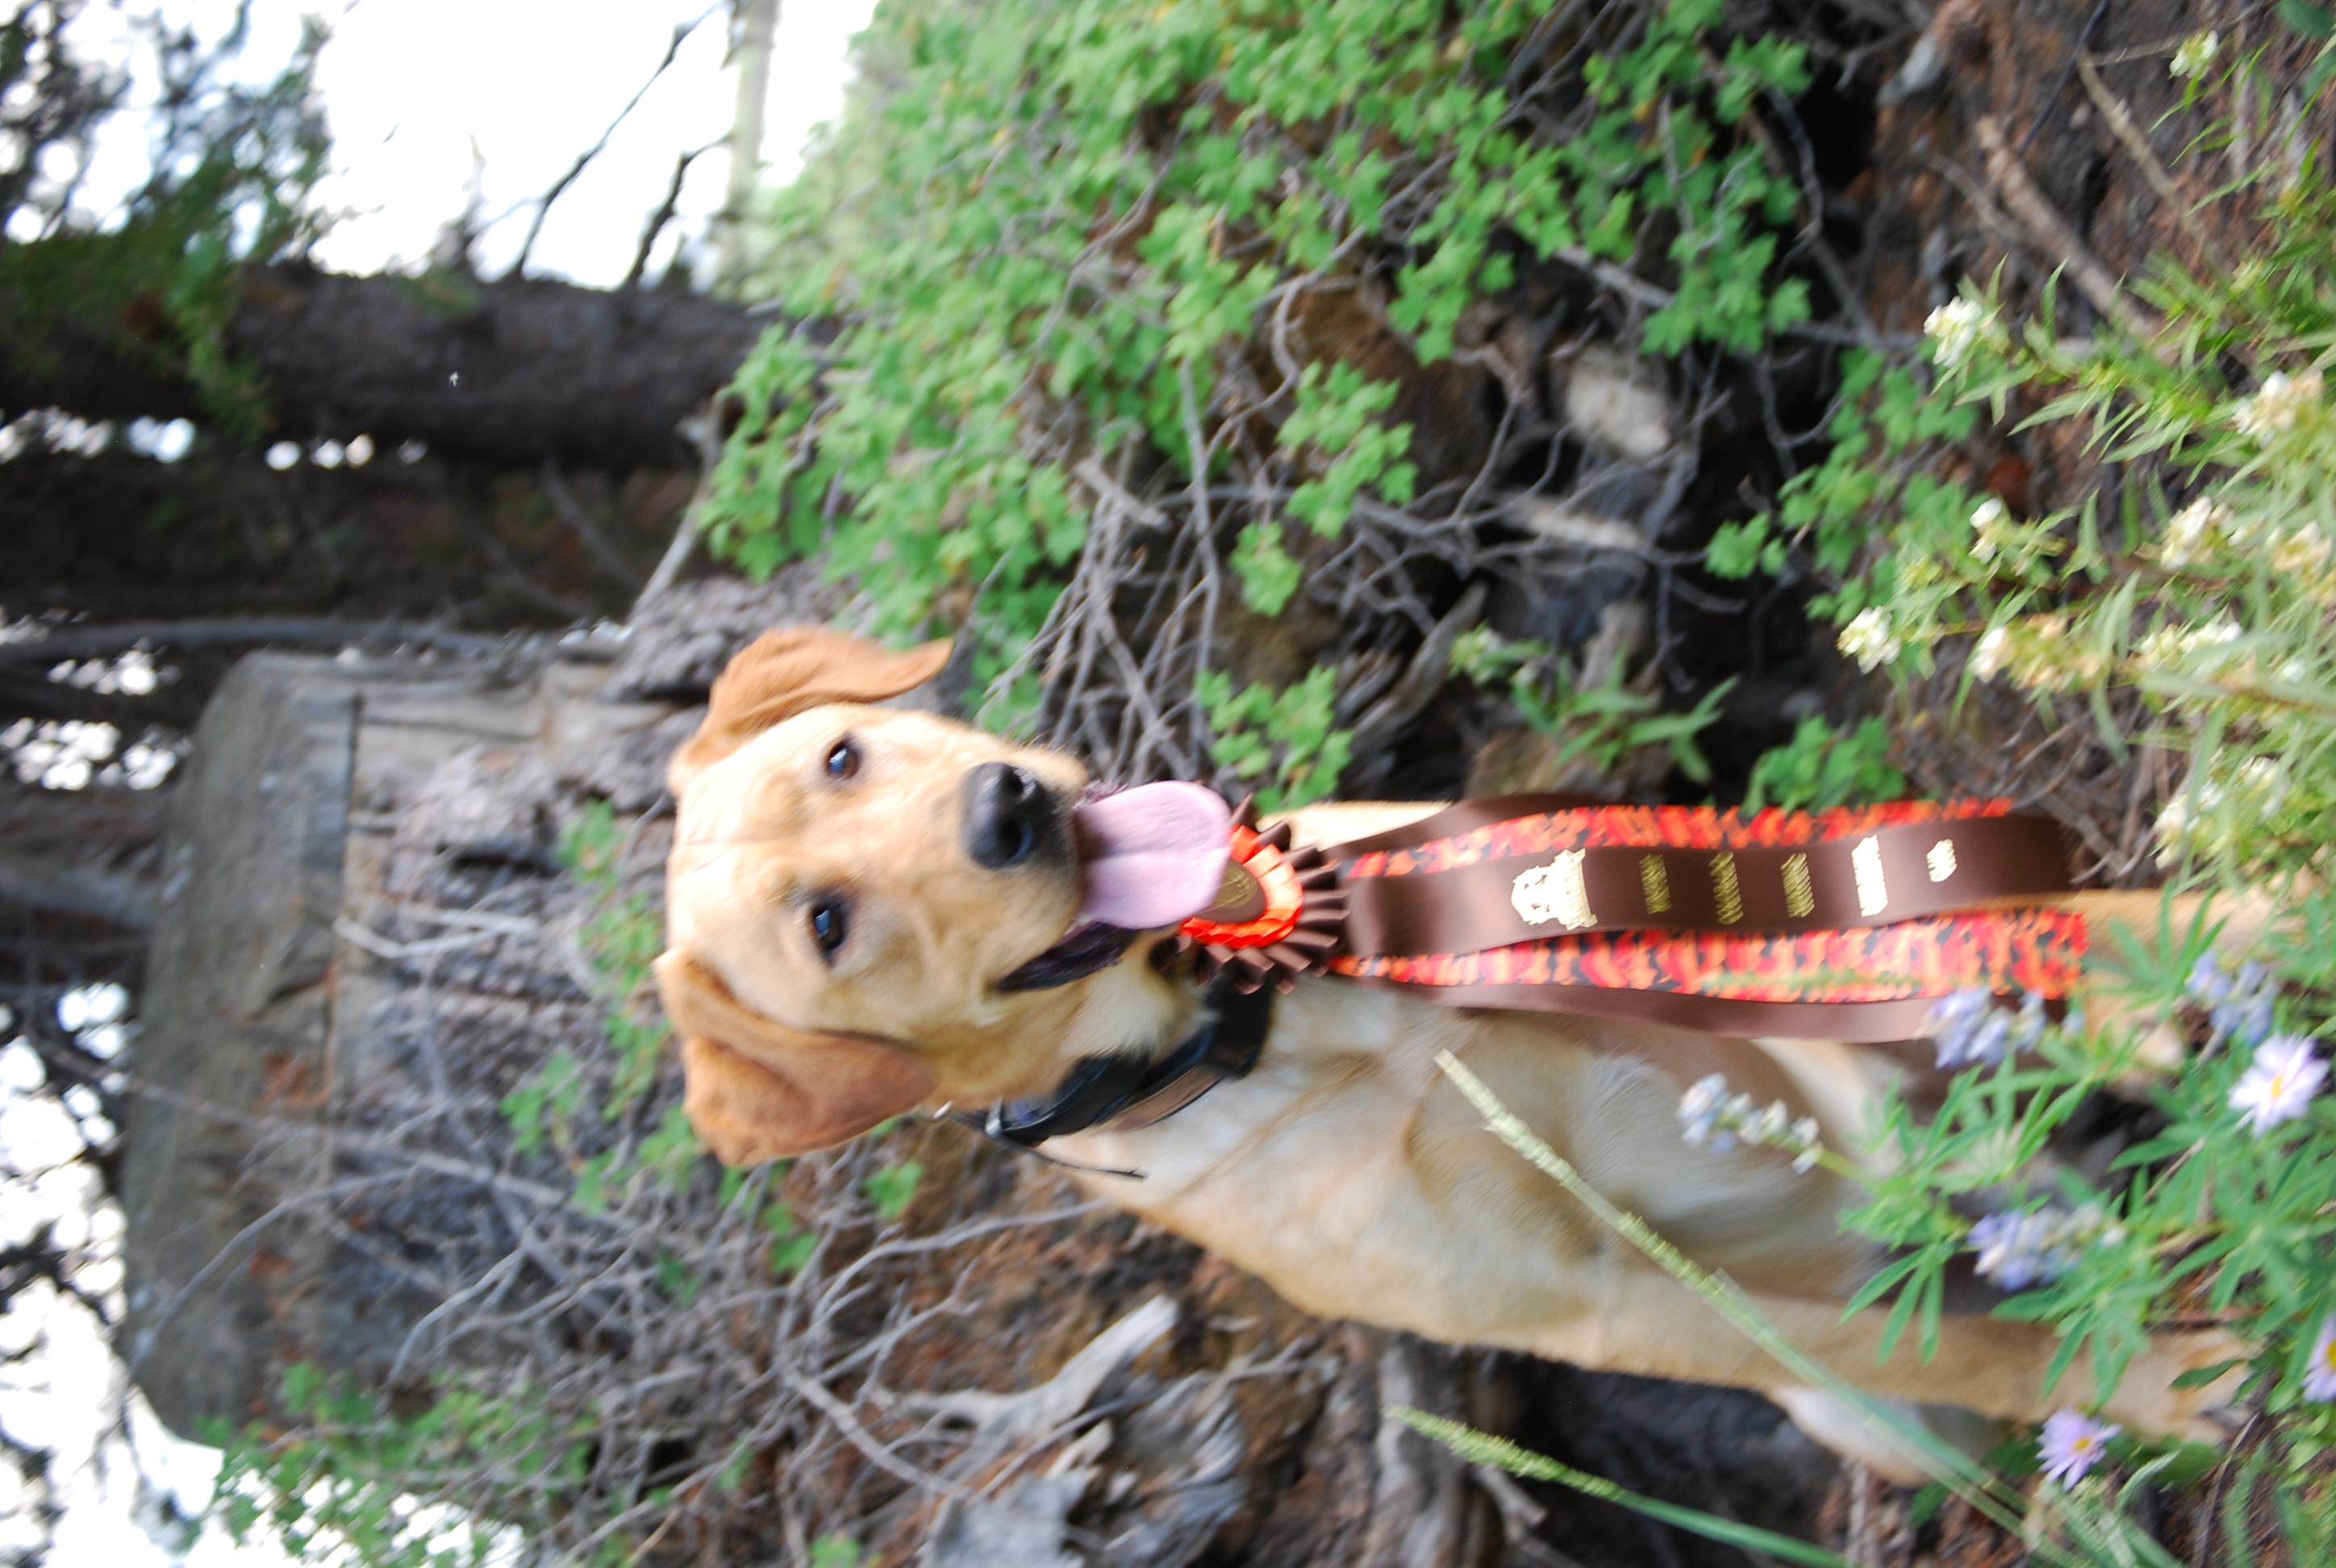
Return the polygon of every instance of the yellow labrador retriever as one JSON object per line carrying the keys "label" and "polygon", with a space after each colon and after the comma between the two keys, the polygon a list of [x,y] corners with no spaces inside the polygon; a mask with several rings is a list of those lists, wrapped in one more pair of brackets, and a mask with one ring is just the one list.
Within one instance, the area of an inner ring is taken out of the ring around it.
{"label": "yellow labrador retriever", "polygon": [[[1830,1147],[1850,1148],[1889,1072],[1878,1055],[1844,1045],[1726,1039],[1640,1022],[1454,1009],[1333,979],[1311,979],[1277,1000],[1253,1069],[1148,1126],[1113,1121],[1046,1143],[1086,1187],[1254,1272],[1306,1310],[1601,1368],[1761,1389],[1823,1439],[1888,1463],[1891,1453],[1757,1349],[1492,1136],[1434,1061],[1452,1050],[1607,1197],[1742,1286],[1790,1339],[1851,1383],[1888,1398],[2029,1419],[2091,1395],[2082,1368],[2049,1401],[2041,1385],[2056,1340],[2037,1326],[1977,1316],[1949,1318],[1936,1358],[1923,1360],[1910,1336],[1881,1361],[1879,1312],[1843,1319],[1840,1303],[1878,1261],[1874,1248],[1837,1226],[1854,1184],[1821,1171],[1799,1175],[1777,1149],[1689,1147],[1676,1115],[1683,1089],[1706,1075],[1818,1120]],[[682,1039],[689,1115],[719,1158],[743,1164],[830,1146],[911,1108],[967,1107],[1046,1095],[1090,1057],[1157,1057],[1202,1022],[1202,990],[1169,959],[1175,919],[1114,943],[1095,933],[1146,922],[1142,881],[1175,878],[1173,862],[1085,820],[1081,765],[924,714],[868,706],[933,676],[947,645],[897,655],[822,630],[771,633],[739,656],[715,688],[704,726],[670,765],[680,813],[669,867],[669,942],[659,979]],[[2175,1377],[2232,1353],[2226,1338],[2166,1336],[2127,1373],[2108,1413],[2143,1431],[2208,1436],[2213,1391],[2172,1389]],[[1434,807],[1345,805],[1297,813],[1299,842],[1339,842],[1424,815]]]}

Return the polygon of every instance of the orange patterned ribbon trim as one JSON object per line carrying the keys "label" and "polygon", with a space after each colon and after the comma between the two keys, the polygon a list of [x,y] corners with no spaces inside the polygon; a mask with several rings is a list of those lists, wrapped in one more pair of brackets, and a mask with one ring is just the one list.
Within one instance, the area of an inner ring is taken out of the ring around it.
{"label": "orange patterned ribbon trim", "polygon": [[1436,989],[1484,986],[1552,986],[1635,990],[1747,1001],[1840,1004],[1932,998],[1969,989],[2065,997],[2077,989],[2086,949],[2086,922],[2068,911],[2033,910],[1918,918],[1891,926],[1792,934],[1622,932],[1552,938],[1472,953],[1334,959],[1330,972],[1357,979]]}
{"label": "orange patterned ribbon trim", "polygon": [[1406,848],[1373,850],[1346,862],[1340,871],[1346,881],[1451,871],[1487,860],[1595,848],[1661,848],[1709,851],[1789,847],[1855,836],[1901,825],[2000,815],[2010,810],[2008,799],[1978,799],[1946,803],[1907,801],[1809,813],[1768,810],[1748,815],[1708,807],[1609,806],[1533,813]]}

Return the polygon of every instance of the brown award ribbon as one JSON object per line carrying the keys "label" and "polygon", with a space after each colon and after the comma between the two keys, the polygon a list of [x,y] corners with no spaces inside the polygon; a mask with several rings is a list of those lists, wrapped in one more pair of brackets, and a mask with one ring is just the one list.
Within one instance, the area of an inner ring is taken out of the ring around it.
{"label": "brown award ribbon", "polygon": [[2068,887],[2059,826],[2047,818],[2000,816],[1905,824],[1844,838],[1797,845],[1709,850],[1665,847],[1602,847],[1494,858],[1418,874],[1348,878],[1347,950],[1358,955],[1469,952],[1553,936],[1630,930],[1802,931],[1871,926],[1964,909],[1992,901],[2059,893]]}

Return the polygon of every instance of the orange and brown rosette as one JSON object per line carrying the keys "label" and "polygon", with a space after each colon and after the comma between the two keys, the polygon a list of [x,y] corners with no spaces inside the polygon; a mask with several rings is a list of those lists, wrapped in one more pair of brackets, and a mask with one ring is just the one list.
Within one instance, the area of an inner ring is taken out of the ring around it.
{"label": "orange and brown rosette", "polygon": [[1179,927],[1180,946],[1192,952],[1194,979],[1206,985],[1224,974],[1241,993],[1251,993],[1269,982],[1287,992],[1301,975],[1324,968],[1339,945],[1346,916],[1347,897],[1338,885],[1336,866],[1315,846],[1291,850],[1291,825],[1286,821],[1260,833],[1253,796],[1236,812],[1223,886],[1210,905]]}

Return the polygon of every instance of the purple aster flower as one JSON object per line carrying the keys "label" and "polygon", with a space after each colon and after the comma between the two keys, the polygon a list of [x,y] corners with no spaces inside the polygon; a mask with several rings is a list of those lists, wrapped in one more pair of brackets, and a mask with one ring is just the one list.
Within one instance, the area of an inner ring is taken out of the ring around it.
{"label": "purple aster flower", "polygon": [[2303,1391],[2306,1398],[2317,1402],[2336,1401],[2336,1313],[2331,1313],[2322,1320],[2311,1350],[2304,1378]]}
{"label": "purple aster flower", "polygon": [[2273,1126],[2303,1115],[2329,1076],[2329,1067],[2312,1051],[2313,1041],[2301,1035],[2282,1035],[2266,1039],[2255,1049],[2253,1061],[2231,1093],[2230,1102],[2258,1136]]}
{"label": "purple aster flower", "polygon": [[2038,1451],[2045,1476],[2066,1489],[2088,1474],[2105,1456],[2107,1443],[2123,1431],[2120,1426],[2098,1422],[2075,1410],[2063,1408],[2046,1418]]}

